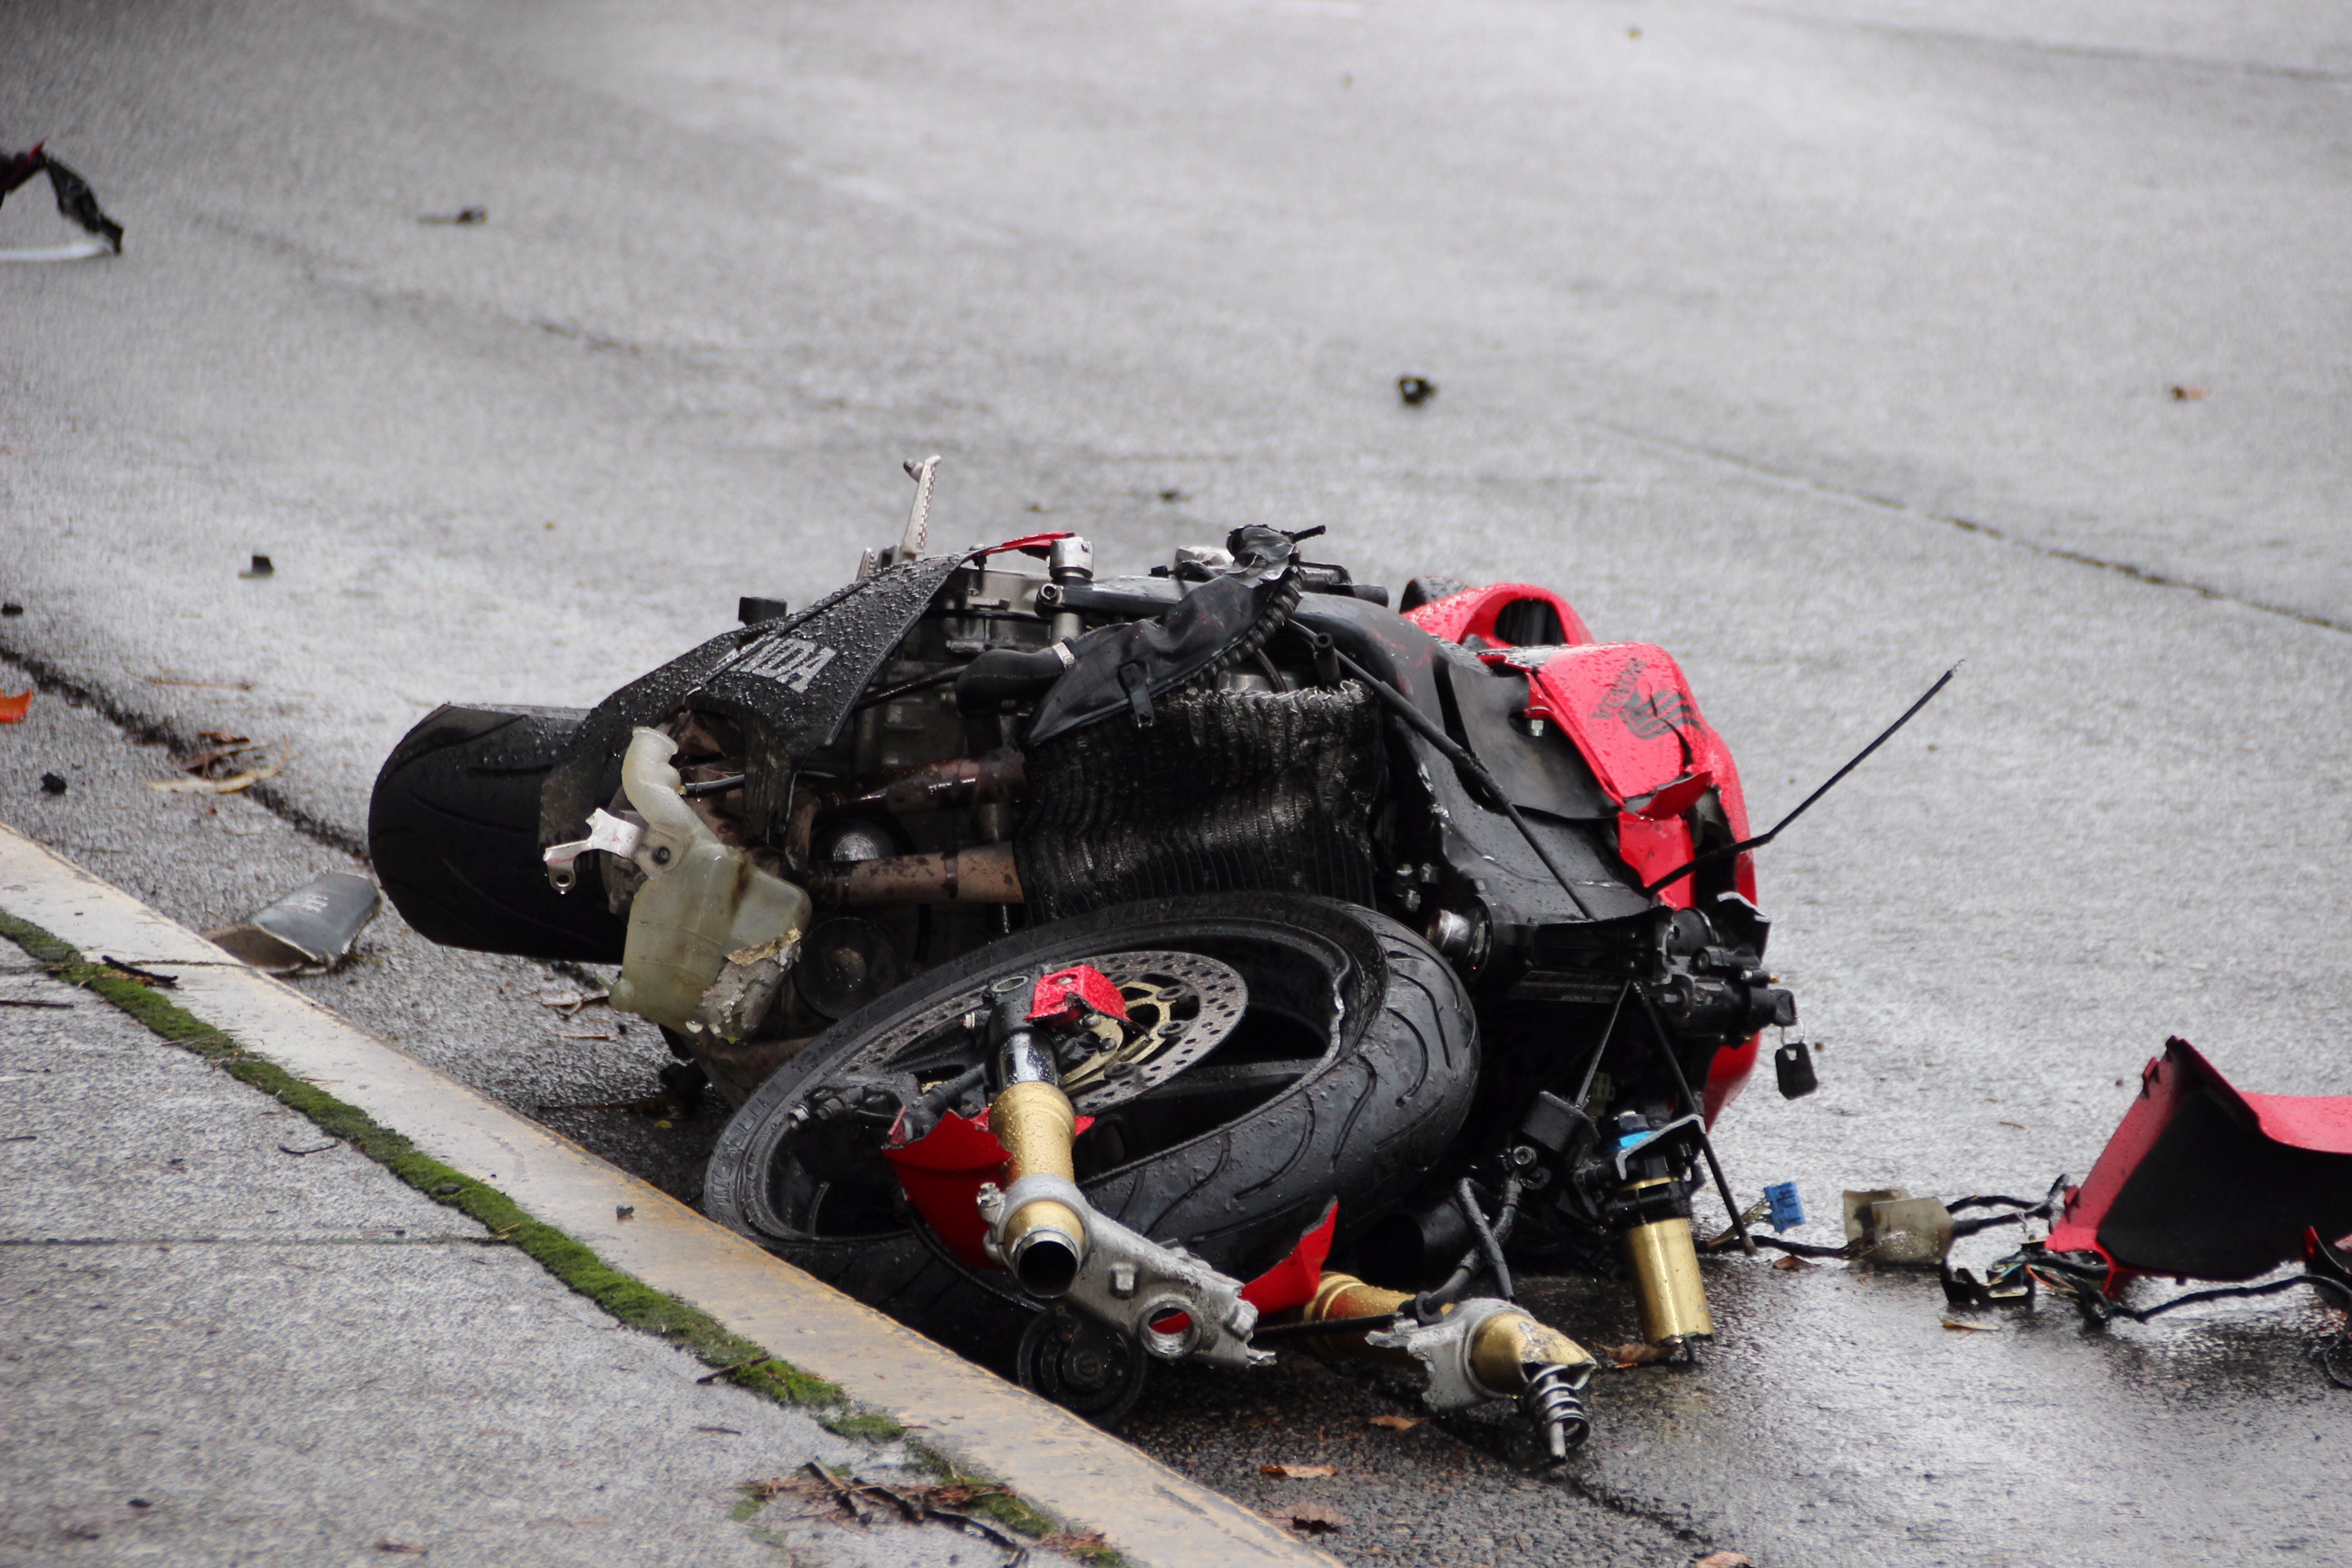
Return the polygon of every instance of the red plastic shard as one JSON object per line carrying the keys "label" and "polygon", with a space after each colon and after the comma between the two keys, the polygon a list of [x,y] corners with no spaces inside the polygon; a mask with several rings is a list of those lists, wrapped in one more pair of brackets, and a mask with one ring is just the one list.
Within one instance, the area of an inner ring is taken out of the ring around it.
{"label": "red plastic shard", "polygon": [[1125,1001],[1118,986],[1092,966],[1081,964],[1041,976],[1033,990],[1030,1022],[1073,1022],[1085,1011],[1125,1022],[1129,1021]]}
{"label": "red plastic shard", "polygon": [[969,559],[982,561],[993,554],[1017,552],[1040,556],[1046,554],[1047,549],[1054,542],[1073,536],[1069,530],[1029,535],[977,549],[970,552]]}
{"label": "red plastic shard", "polygon": [[[977,1268],[1000,1268],[982,1246],[987,1231],[976,1207],[981,1185],[1002,1181],[1008,1152],[989,1130],[987,1110],[973,1119],[949,1111],[925,1138],[898,1143],[898,1130],[881,1152],[893,1167],[907,1195],[933,1231],[957,1258]],[[1095,1123],[1092,1117],[1079,1116],[1074,1135],[1082,1135]]]}
{"label": "red plastic shard", "polygon": [[1282,1260],[1246,1284],[1241,1291],[1242,1298],[1259,1310],[1260,1317],[1301,1307],[1312,1300],[1320,1282],[1323,1267],[1329,1254],[1336,1231],[1338,1202],[1332,1199],[1317,1225],[1303,1235],[1292,1251]]}
{"label": "red plastic shard", "polygon": [[33,689],[28,689],[23,693],[11,697],[0,697],[0,723],[14,723],[23,721],[26,717],[35,693]]}
{"label": "red plastic shard", "polygon": [[2047,1245],[2053,1252],[2095,1251],[2111,1264],[2110,1293],[2137,1273],[2223,1280],[2248,1279],[2304,1254],[2306,1230],[2329,1237],[2352,1237],[2352,1097],[2301,1097],[2242,1094],[2186,1041],[2174,1037],[2143,1071],[2141,1092],[2084,1183],[2069,1192]]}

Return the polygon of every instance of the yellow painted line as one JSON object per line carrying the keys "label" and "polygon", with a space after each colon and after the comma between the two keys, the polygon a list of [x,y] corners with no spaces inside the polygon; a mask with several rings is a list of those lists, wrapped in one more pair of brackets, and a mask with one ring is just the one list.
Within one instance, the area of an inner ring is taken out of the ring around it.
{"label": "yellow painted line", "polygon": [[246,968],[207,942],[9,827],[0,824],[0,909],[43,927],[95,959],[102,954],[175,976],[174,1001],[290,1073],[319,1083],[452,1167],[500,1188],[528,1212],[593,1247],[608,1264],[698,1307],[730,1329],[898,1420],[961,1462],[990,1473],[1075,1528],[1099,1531],[1126,1556],[1150,1568],[1240,1568],[1250,1563],[1335,1566],[1335,1561],[1251,1511],[798,1270],[552,1131],[380,1040],[283,984]]}

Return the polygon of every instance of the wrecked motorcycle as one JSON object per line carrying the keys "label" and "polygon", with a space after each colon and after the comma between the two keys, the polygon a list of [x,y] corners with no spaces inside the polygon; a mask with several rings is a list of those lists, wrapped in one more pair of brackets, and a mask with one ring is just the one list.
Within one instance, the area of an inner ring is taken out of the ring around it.
{"label": "wrecked motorcycle", "polygon": [[[1595,643],[1568,601],[1537,586],[1413,581],[1399,601],[1301,549],[1310,536],[1250,526],[1139,575],[1097,577],[1087,541],[1052,532],[947,554],[926,552],[929,464],[901,542],[866,555],[854,582],[803,610],[746,598],[740,625],[621,689],[591,710],[443,706],[420,722],[383,764],[371,810],[371,847],[383,887],[414,928],[445,944],[620,965],[611,1003],[660,1025],[678,1058],[664,1077],[683,1096],[709,1086],[737,1107],[709,1161],[703,1202],[710,1215],[820,1277],[1098,1420],[1123,1413],[1156,1359],[1254,1366],[1279,1345],[1417,1367],[1433,1410],[1515,1400],[1554,1458],[1584,1437],[1588,1352],[1512,1302],[1512,1269],[1622,1269],[1652,1342],[1687,1351],[1714,1333],[1691,1234],[1691,1200],[1714,1166],[1706,1129],[1748,1078],[1762,1028],[1795,1022],[1793,997],[1768,973],[1739,775],[1673,658],[1655,646]],[[1778,1060],[1784,1092],[1811,1087],[1801,1044]]]}

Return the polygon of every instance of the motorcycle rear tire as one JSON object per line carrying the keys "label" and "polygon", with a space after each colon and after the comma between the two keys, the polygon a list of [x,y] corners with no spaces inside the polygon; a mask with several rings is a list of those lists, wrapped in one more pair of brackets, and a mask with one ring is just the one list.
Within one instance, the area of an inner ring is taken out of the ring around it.
{"label": "motorcycle rear tire", "polygon": [[1001,940],[917,978],[821,1035],[756,1091],[722,1132],[708,1164],[705,1210],[781,1257],[975,1359],[1004,1366],[1034,1304],[1021,1298],[1006,1275],[973,1276],[914,1230],[834,1237],[797,1230],[771,1202],[796,1110],[893,1024],[1007,973],[1034,973],[1111,952],[1170,948],[1262,954],[1269,976],[1321,963],[1324,1053],[1303,1075],[1221,1125],[1080,1181],[1097,1209],[1158,1240],[1176,1243],[1244,1280],[1281,1259],[1337,1196],[1343,1244],[1411,1192],[1448,1149],[1469,1111],[1479,1064],[1475,1012],[1456,973],[1420,936],[1380,913],[1333,900],[1278,894],[1235,893],[1142,901],[1087,912]]}
{"label": "motorcycle rear tire", "polygon": [[[547,882],[539,837],[541,788],[550,770],[563,758],[586,713],[582,710],[444,704],[417,723],[395,748],[380,771],[370,804],[368,849],[383,889],[412,929],[443,945],[546,959],[618,963],[627,927],[608,907],[594,856],[582,857],[578,886],[561,894]],[[603,787],[606,798],[619,784],[615,763]]]}

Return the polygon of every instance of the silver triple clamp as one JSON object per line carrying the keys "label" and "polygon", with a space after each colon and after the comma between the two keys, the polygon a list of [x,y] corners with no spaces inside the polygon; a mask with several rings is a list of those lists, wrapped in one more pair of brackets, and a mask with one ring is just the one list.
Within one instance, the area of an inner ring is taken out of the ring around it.
{"label": "silver triple clamp", "polygon": [[984,1184],[978,1197],[980,1214],[989,1227],[984,1247],[1002,1262],[997,1236],[1006,1216],[1040,1197],[1062,1203],[1078,1215],[1086,1233],[1083,1259],[1066,1297],[1070,1304],[1137,1342],[1149,1355],[1168,1361],[1192,1359],[1234,1368],[1261,1367],[1276,1360],[1274,1352],[1253,1348],[1248,1342],[1257,1324],[1257,1308],[1241,1298],[1242,1284],[1180,1247],[1159,1243],[1096,1211],[1075,1183],[1049,1174],[1031,1174],[1017,1181],[1008,1192]]}

